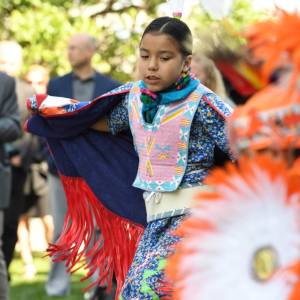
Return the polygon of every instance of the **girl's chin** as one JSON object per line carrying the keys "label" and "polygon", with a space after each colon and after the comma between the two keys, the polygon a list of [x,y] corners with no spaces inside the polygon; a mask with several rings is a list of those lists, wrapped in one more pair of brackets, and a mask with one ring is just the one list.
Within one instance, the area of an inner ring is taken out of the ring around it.
{"label": "girl's chin", "polygon": [[169,87],[170,86],[164,86],[160,84],[150,84],[146,82],[144,82],[148,90],[150,90],[150,91],[155,93],[163,91]]}
{"label": "girl's chin", "polygon": [[147,84],[146,85],[147,89],[151,91],[152,92],[157,93],[155,92],[159,92],[163,90],[163,88],[158,87],[160,86],[155,86]]}
{"label": "girl's chin", "polygon": [[149,91],[150,89],[151,92],[155,92],[154,93],[162,91],[164,89],[155,88],[151,87],[147,87]]}

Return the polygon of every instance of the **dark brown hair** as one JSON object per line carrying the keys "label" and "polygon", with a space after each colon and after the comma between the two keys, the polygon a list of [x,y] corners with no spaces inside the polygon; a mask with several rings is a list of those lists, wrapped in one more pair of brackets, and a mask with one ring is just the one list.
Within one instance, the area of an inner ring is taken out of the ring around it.
{"label": "dark brown hair", "polygon": [[154,20],[148,25],[143,34],[142,39],[146,34],[151,33],[159,35],[164,34],[169,35],[177,44],[184,59],[185,58],[192,53],[192,47],[193,41],[191,32],[188,26],[183,22],[175,18],[167,17],[161,17]]}

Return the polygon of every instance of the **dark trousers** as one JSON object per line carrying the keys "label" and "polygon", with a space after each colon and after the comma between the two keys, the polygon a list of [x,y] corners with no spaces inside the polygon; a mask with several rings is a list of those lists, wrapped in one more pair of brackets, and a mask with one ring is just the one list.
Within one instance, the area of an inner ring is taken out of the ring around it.
{"label": "dark trousers", "polygon": [[8,285],[7,274],[7,270],[5,262],[3,253],[1,247],[2,249],[2,239],[1,241],[3,230],[4,212],[0,208],[0,300],[8,300]]}
{"label": "dark trousers", "polygon": [[11,194],[10,203],[8,208],[4,210],[4,224],[2,240],[3,244],[2,248],[4,255],[7,268],[8,268],[13,256],[14,250],[17,240],[17,233],[18,221],[21,214],[22,214],[24,202],[24,196],[23,191],[26,178],[26,172],[22,168],[18,168],[12,167],[12,187]]}

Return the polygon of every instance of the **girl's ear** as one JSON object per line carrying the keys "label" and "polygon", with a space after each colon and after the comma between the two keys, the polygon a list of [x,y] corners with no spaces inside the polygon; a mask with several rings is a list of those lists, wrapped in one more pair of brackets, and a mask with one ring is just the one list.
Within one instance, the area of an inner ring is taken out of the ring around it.
{"label": "girl's ear", "polygon": [[186,59],[184,61],[183,68],[183,72],[187,72],[190,67],[192,59],[192,55],[188,55]]}

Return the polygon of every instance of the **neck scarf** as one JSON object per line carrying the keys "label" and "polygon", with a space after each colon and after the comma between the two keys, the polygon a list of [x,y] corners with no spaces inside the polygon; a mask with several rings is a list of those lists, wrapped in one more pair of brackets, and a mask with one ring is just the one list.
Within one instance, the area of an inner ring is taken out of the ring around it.
{"label": "neck scarf", "polygon": [[140,98],[143,104],[142,112],[144,119],[147,123],[152,123],[156,114],[159,104],[165,104],[185,98],[194,90],[196,89],[200,82],[191,71],[191,68],[186,72],[182,72],[180,76],[175,83],[166,89],[160,92],[154,93],[148,89],[143,81],[140,81],[139,87],[140,87],[141,94]]}

